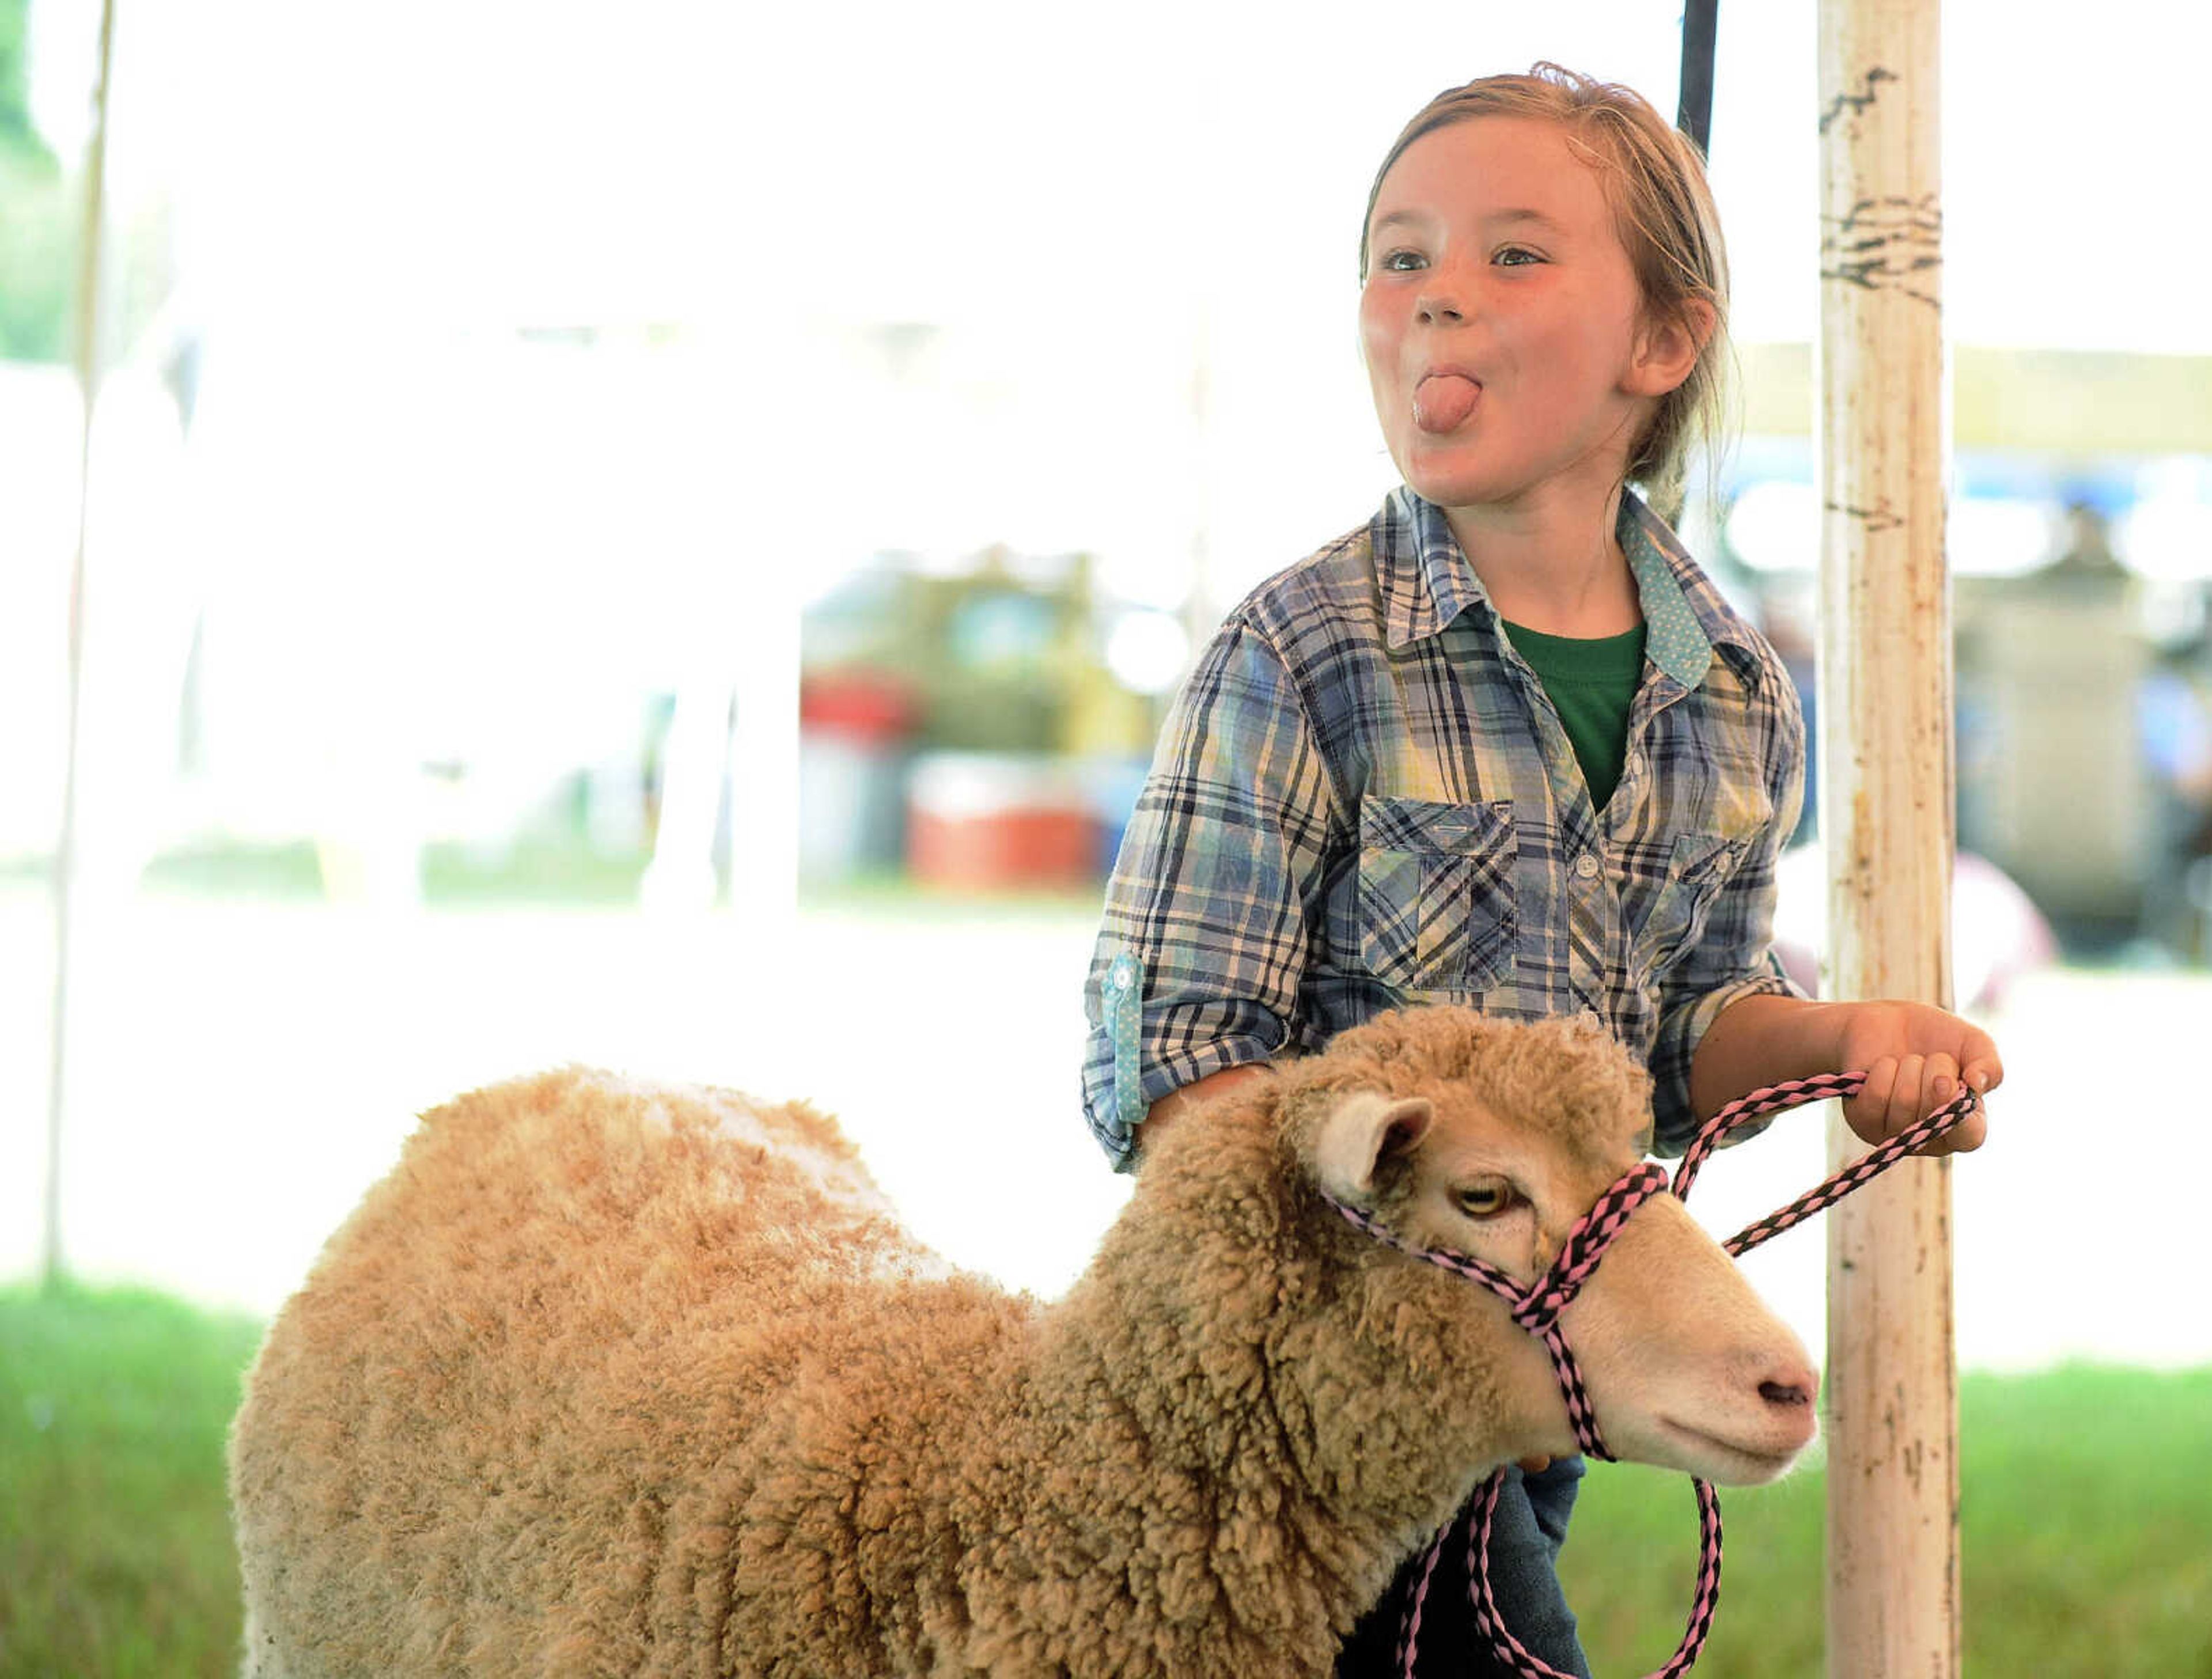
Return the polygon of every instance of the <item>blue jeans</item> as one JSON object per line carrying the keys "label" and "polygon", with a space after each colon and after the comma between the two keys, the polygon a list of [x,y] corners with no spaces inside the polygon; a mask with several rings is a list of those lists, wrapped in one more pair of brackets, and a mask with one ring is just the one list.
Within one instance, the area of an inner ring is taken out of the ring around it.
{"label": "blue jeans", "polygon": [[[1585,1466],[1578,1457],[1559,1459],[1537,1475],[1509,1468],[1492,1525],[1489,1570],[1493,1595],[1508,1629],[1530,1652],[1560,1672],[1589,1679],[1589,1670],[1556,1574],[1556,1564]],[[1425,1600],[1415,1679],[1460,1679],[1510,1672],[1498,1663],[1476,1628],[1468,1594],[1464,1542],[1455,1534],[1440,1558]],[[1378,1679],[1395,1675],[1395,1657],[1407,1607],[1420,1571],[1418,1555],[1401,1569],[1383,1599],[1363,1618],[1338,1658],[1336,1679]]]}

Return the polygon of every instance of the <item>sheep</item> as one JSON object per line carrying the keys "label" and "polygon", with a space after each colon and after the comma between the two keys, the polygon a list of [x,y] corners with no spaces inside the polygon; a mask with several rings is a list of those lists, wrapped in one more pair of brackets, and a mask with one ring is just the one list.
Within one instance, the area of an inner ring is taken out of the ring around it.
{"label": "sheep", "polygon": [[[574,1068],[482,1090],[425,1116],[394,1168],[337,1231],[266,1335],[232,1433],[230,1472],[252,1678],[442,1673],[806,1676],[1318,1676],[1392,1574],[1502,1462],[1575,1449],[1549,1358],[1494,1294],[1358,1232],[1322,1198],[1325,1190],[1419,1244],[1455,1247],[1533,1280],[1577,1217],[1642,1153],[1650,1081],[1600,1030],[1563,1019],[1518,1025],[1440,1006],[1388,1014],[1239,1088],[1160,1139],[1085,1274],[1053,1305],[949,1268],[907,1234],[835,1123],[802,1102],[772,1107],[732,1092],[652,1087]],[[1563,1320],[1613,1452],[1735,1483],[1782,1474],[1814,1432],[1808,1354],[1671,1195],[1639,1208]]]}

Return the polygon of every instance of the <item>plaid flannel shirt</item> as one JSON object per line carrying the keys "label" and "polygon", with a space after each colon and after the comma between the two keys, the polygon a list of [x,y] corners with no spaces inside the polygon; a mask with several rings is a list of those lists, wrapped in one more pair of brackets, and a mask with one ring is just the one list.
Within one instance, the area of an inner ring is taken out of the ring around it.
{"label": "plaid flannel shirt", "polygon": [[[1644,675],[1631,707],[1624,776],[1603,811],[1595,810],[1556,712],[1502,626],[1440,510],[1401,485],[1369,523],[1260,587],[1229,615],[1177,697],[1112,873],[1086,989],[1085,1116],[1118,1168],[1133,1164],[1133,1120],[1170,1091],[1228,1067],[1321,1049],[1337,1032],[1402,1003],[1449,1001],[1521,1019],[1579,1011],[1598,1019],[1652,1071],[1657,1148],[1678,1153],[1695,1133],[1686,1092],[1691,1053],[1717,1014],[1743,995],[1793,990],[1770,947],[1776,861],[1802,801],[1804,746],[1800,703],[1778,656],[1726,603],[1662,520],[1625,493],[1618,526],[1647,624]],[[1110,1017],[1117,1001],[1133,1016],[1139,1088],[1116,1092]]]}

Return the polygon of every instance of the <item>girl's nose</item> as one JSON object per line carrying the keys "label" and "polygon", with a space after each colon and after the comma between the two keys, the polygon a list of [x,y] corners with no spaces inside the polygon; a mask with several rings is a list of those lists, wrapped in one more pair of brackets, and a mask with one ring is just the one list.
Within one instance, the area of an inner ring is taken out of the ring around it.
{"label": "girl's nose", "polygon": [[1418,319],[1425,325],[1455,325],[1463,319],[1466,303],[1463,287],[1441,270],[1431,270],[1430,283],[1417,294],[1415,310]]}

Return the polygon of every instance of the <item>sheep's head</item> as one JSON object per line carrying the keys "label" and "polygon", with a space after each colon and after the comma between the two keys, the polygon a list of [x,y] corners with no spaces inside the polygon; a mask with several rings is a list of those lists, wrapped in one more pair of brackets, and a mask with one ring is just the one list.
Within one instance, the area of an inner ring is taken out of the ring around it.
{"label": "sheep's head", "polygon": [[[1273,1087],[1290,1176],[1372,1214],[1409,1244],[1469,1254],[1528,1284],[1550,1267],[1566,1233],[1603,1190],[1640,1159],[1649,1122],[1649,1080],[1602,1031],[1565,1019],[1518,1025],[1444,1007],[1393,1013],[1341,1036],[1326,1055],[1287,1067]],[[1784,1471],[1813,1436],[1814,1375],[1798,1339],[1763,1306],[1731,1261],[1672,1195],[1657,1195],[1636,1211],[1561,1319],[1612,1452],[1732,1483],[1765,1481]],[[1426,1425],[1466,1455],[1469,1479],[1506,1458],[1576,1450],[1553,1369],[1542,1347],[1489,1289],[1402,1254],[1343,1223],[1315,1196],[1318,1226],[1351,1273],[1352,1336],[1336,1350],[1381,1390],[1421,1393]],[[1383,1406],[1361,1403],[1372,1425],[1389,1429]]]}

